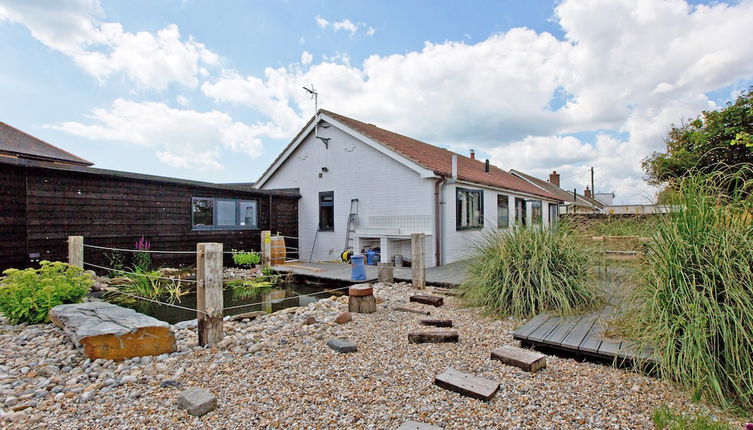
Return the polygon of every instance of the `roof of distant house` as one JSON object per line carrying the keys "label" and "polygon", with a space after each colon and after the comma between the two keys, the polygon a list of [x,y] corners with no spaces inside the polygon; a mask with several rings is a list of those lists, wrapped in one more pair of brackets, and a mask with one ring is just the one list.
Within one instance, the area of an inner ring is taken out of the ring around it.
{"label": "roof of distant house", "polygon": [[[574,201],[572,192],[565,190],[558,186],[548,181],[540,179],[514,169],[509,172],[514,175],[522,178],[530,182],[556,196],[563,201],[572,203]],[[576,193],[576,199],[575,203],[579,206],[592,207],[603,209],[605,205],[601,202],[595,199]]]}
{"label": "roof of distant house", "polygon": [[0,121],[0,155],[12,157],[57,162],[76,165],[91,166],[93,163],[70,153],[64,150],[39,139]]}
{"label": "roof of distant house", "polygon": [[439,176],[451,177],[452,173],[452,156],[457,155],[457,176],[459,180],[497,188],[501,188],[554,200],[560,200],[557,196],[539,188],[491,164],[488,172],[485,171],[485,161],[473,159],[453,152],[403,135],[326,110],[320,109],[316,116],[304,127],[262,177],[266,176],[290,147],[296,143],[303,133],[314,120],[322,114],[346,126],[380,144]]}

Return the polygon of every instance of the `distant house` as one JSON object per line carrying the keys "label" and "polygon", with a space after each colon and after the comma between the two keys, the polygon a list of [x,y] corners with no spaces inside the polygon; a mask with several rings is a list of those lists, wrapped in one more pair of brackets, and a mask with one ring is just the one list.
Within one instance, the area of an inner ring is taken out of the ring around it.
{"label": "distant house", "polygon": [[382,261],[391,260],[396,254],[410,258],[410,233],[425,233],[426,266],[441,265],[468,257],[483,231],[511,227],[517,223],[545,225],[558,214],[559,197],[474,156],[467,157],[330,111],[320,110],[298,134],[255,183],[259,189],[298,189],[301,196],[299,207],[300,258],[315,261],[337,259],[344,249],[362,250],[380,248]]}
{"label": "distant house", "polygon": [[[273,230],[292,237],[297,236],[298,216],[298,196],[297,192],[261,191],[247,184],[225,185],[93,168],[92,163],[0,122],[0,236],[0,270],[31,266],[41,259],[66,261],[67,257],[67,236],[82,235],[86,244],[132,249],[136,239],[143,235],[159,250],[195,251],[197,242],[222,242],[226,249],[260,249],[260,230]],[[154,254],[156,264],[193,264],[196,256],[189,254]],[[86,247],[84,256],[87,263],[102,265],[109,264],[104,251]]]}
{"label": "distant house", "polygon": [[554,170],[549,176],[549,181],[543,180],[513,169],[510,173],[558,197],[562,202],[560,209],[560,213],[578,214],[597,213],[601,213],[606,205],[602,202],[591,197],[590,193],[590,189],[586,188],[585,195],[579,194],[574,190],[572,191],[565,190],[560,187],[560,175]]}

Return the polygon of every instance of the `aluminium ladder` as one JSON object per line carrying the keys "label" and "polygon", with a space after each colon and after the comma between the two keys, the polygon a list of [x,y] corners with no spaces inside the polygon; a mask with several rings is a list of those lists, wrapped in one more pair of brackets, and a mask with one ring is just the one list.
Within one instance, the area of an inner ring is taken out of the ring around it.
{"label": "aluminium ladder", "polygon": [[346,234],[344,251],[353,250],[353,246],[351,243],[353,240],[353,236],[355,233],[355,229],[358,219],[358,209],[359,199],[351,199],[350,211],[348,219]]}

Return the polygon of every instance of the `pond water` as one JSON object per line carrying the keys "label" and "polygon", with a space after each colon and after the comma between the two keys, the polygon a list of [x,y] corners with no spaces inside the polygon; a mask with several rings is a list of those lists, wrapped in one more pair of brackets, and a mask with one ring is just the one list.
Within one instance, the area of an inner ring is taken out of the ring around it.
{"label": "pond water", "polygon": [[[227,308],[247,304],[251,304],[238,309],[226,310],[224,315],[228,316],[255,311],[274,312],[290,307],[305,306],[318,300],[335,295],[341,295],[343,291],[334,291],[326,294],[327,286],[313,285],[298,281],[292,281],[283,288],[269,289],[260,289],[256,291],[249,291],[248,289],[236,290],[226,286],[224,290],[224,307]],[[171,324],[196,318],[196,312],[164,305],[160,305],[147,302],[139,302],[131,307],[139,312],[146,314]],[[191,309],[196,309],[196,293],[182,296],[180,301],[174,304]]]}

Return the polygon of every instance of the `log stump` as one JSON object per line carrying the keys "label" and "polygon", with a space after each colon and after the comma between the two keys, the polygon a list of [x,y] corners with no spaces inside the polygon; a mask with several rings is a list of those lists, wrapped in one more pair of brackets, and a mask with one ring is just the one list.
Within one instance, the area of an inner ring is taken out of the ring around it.
{"label": "log stump", "polygon": [[348,312],[357,313],[364,313],[368,314],[376,312],[377,309],[376,304],[376,299],[373,293],[373,288],[367,284],[356,285],[349,288]]}

